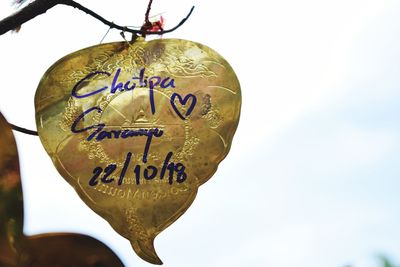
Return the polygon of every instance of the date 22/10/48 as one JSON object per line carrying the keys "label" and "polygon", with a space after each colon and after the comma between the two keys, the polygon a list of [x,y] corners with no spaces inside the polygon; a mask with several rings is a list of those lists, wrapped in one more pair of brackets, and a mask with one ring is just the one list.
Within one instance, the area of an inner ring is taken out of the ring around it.
{"label": "date 22/10/48", "polygon": [[[142,173],[145,180],[151,180],[157,177],[162,180],[167,172],[168,178],[168,183],[172,185],[174,180],[174,176],[176,176],[176,182],[180,183],[184,182],[187,178],[187,174],[185,172],[185,166],[181,163],[175,163],[170,161],[173,154],[171,151],[166,156],[161,170],[155,166],[151,165],[147,166],[136,165],[133,169],[136,185],[140,185],[141,175]],[[99,182],[99,178],[102,173],[104,173],[102,177],[100,178],[100,182],[106,184],[114,182],[115,178],[111,176],[117,168],[117,165],[113,163],[108,165],[104,169],[101,167],[97,167],[93,169],[93,175],[89,182],[89,186],[96,186]],[[118,181],[118,185],[122,185],[125,176],[130,164],[132,153],[128,152],[122,169]]]}

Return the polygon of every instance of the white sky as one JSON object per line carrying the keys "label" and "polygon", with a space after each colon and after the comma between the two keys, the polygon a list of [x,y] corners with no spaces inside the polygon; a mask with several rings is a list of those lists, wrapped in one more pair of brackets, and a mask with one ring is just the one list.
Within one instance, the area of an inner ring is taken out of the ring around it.
{"label": "white sky", "polygon": [[[384,253],[400,263],[400,190],[400,129],[399,124],[400,104],[400,2],[395,0],[326,0],[234,1],[220,0],[186,1],[153,1],[153,15],[163,11],[169,29],[184,17],[193,4],[197,8],[184,27],[164,38],[180,38],[196,41],[212,47],[226,58],[236,71],[242,86],[243,103],[241,120],[230,153],[211,180],[202,186],[194,203],[182,217],[157,237],[155,247],[165,266],[294,267],[342,267],[350,263],[353,267],[378,267],[376,255]],[[10,122],[28,128],[35,129],[33,97],[41,76],[56,60],[73,51],[99,43],[108,27],[73,8],[60,6],[23,25],[20,33],[0,36],[0,71],[1,85],[0,110]],[[31,234],[54,231],[69,231],[89,234],[107,243],[128,266],[151,266],[135,255],[126,240],[115,233],[108,224],[83,204],[74,191],[56,171],[37,138],[16,133],[20,154],[25,199],[26,233]],[[114,0],[110,1],[82,0],[81,3],[109,19],[124,25],[141,25],[147,1]],[[9,1],[1,0],[0,18],[13,12]],[[104,42],[121,41],[118,31],[113,30]]]}

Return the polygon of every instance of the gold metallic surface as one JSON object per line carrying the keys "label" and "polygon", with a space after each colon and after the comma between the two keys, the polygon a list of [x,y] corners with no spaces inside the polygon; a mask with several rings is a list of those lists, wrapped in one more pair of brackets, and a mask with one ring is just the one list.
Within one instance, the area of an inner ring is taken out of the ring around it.
{"label": "gold metallic surface", "polygon": [[75,189],[88,206],[108,221],[115,230],[130,241],[135,252],[143,259],[154,264],[162,264],[154,249],[153,243],[155,236],[181,216],[194,200],[199,186],[211,177],[228,152],[239,120],[241,101],[240,85],[232,68],[219,54],[202,44],[176,39],[161,39],[147,42],[141,39],[132,44],[121,42],[97,45],[70,54],[56,62],[44,75],[38,87],[35,98],[36,118],[38,133],[43,144],[58,171]]}
{"label": "gold metallic surface", "polygon": [[31,236],[24,236],[23,231],[23,199],[19,168],[18,153],[14,137],[11,128],[0,112],[0,267],[69,267],[73,266],[80,267],[122,267],[123,265],[119,259],[106,245],[95,239],[84,235],[64,233],[56,233]]}

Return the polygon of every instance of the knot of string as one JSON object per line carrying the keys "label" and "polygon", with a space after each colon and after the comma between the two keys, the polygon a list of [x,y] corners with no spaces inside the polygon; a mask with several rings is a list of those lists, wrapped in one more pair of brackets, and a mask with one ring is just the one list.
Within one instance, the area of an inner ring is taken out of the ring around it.
{"label": "knot of string", "polygon": [[147,32],[159,31],[163,31],[162,19],[157,21],[155,22],[151,22],[149,19],[149,17],[153,0],[149,0],[149,1],[145,15],[145,18],[144,23],[142,26],[140,30],[143,37],[145,37]]}

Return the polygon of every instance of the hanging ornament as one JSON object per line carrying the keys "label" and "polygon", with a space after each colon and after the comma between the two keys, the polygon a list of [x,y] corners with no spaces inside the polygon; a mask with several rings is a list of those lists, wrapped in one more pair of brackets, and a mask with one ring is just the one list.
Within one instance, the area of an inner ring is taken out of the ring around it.
{"label": "hanging ornament", "polygon": [[155,264],[162,264],[155,251],[153,243],[155,237],[184,213],[196,196],[198,188],[210,178],[229,151],[232,139],[238,123],[241,103],[241,94],[238,80],[229,64],[217,53],[208,47],[198,43],[176,39],[162,39],[149,41],[139,38],[134,43],[120,42],[98,45],[75,52],[59,60],[45,73],[38,87],[35,98],[37,128],[40,139],[58,171],[75,189],[84,202],[97,213],[108,221],[115,230],[130,241],[134,250],[142,259]]}

